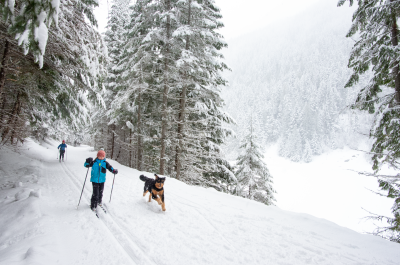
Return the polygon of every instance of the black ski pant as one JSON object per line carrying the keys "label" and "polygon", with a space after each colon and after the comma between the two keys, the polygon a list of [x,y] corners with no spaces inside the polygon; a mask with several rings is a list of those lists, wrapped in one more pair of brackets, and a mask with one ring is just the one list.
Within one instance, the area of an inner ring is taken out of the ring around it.
{"label": "black ski pant", "polygon": [[92,182],[93,189],[93,193],[91,199],[91,208],[96,208],[98,204],[102,202],[103,193],[104,187],[104,183],[98,183]]}
{"label": "black ski pant", "polygon": [[60,150],[60,161],[62,157],[63,161],[64,160],[64,156],[65,150]]}

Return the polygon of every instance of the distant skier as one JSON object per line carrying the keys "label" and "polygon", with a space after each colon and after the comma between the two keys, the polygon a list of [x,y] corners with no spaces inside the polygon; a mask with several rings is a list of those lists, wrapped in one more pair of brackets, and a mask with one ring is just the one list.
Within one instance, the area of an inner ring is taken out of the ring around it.
{"label": "distant skier", "polygon": [[63,162],[64,160],[64,154],[66,150],[67,146],[65,143],[65,140],[62,140],[62,145],[61,143],[58,147],[59,150],[60,148],[60,153],[59,160],[61,163],[61,157]]}
{"label": "distant skier", "polygon": [[118,170],[113,168],[106,160],[105,157],[106,153],[102,150],[97,152],[97,157],[93,162],[93,158],[90,157],[86,159],[84,166],[88,168],[92,167],[91,173],[91,177],[90,181],[92,182],[93,187],[93,191],[91,199],[91,203],[90,207],[94,212],[98,205],[102,206],[102,201],[104,186],[106,179],[106,169],[107,169],[114,174],[118,174]]}

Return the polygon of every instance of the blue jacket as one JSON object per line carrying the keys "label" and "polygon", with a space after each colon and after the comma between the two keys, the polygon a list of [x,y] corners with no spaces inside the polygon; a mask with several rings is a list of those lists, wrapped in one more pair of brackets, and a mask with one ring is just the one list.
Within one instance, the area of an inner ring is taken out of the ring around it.
{"label": "blue jacket", "polygon": [[67,145],[65,144],[60,144],[58,147],[59,150],[61,146],[61,150],[65,150],[66,147],[67,149]]}
{"label": "blue jacket", "polygon": [[105,157],[103,160],[99,160],[97,157],[93,162],[93,163],[94,164],[90,165],[86,162],[84,164],[85,167],[89,166],[92,166],[91,175],[91,179],[90,180],[91,182],[100,183],[104,183],[106,180],[106,169],[108,169],[111,173],[114,169],[108,162],[107,163]]}

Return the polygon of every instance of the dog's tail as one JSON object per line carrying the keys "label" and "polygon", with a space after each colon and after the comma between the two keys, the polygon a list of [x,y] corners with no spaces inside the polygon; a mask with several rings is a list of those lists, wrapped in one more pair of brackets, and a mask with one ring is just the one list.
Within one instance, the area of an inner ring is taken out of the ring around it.
{"label": "dog's tail", "polygon": [[151,179],[146,177],[147,176],[141,175],[140,176],[140,180],[144,181],[144,182],[148,180],[149,179]]}

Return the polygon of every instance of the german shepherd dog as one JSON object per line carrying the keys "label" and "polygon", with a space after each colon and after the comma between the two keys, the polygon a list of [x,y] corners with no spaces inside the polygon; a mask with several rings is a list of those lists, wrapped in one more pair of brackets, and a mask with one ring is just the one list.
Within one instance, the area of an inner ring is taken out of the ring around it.
{"label": "german shepherd dog", "polygon": [[143,196],[144,196],[149,192],[150,192],[149,197],[149,201],[150,203],[152,198],[157,201],[159,205],[161,205],[163,211],[165,211],[164,191],[163,186],[164,186],[165,178],[164,177],[160,177],[156,174],[154,174],[155,176],[155,180],[147,177],[143,175],[140,175],[140,179],[145,182]]}

